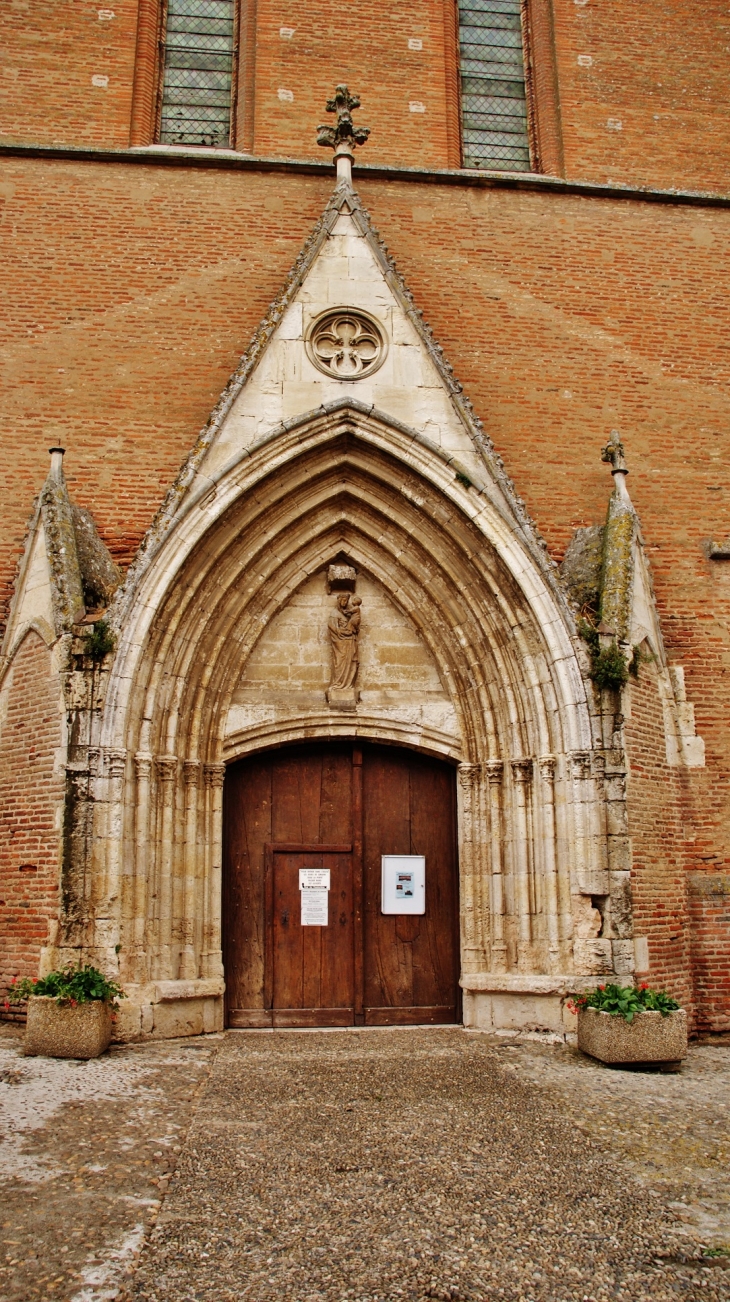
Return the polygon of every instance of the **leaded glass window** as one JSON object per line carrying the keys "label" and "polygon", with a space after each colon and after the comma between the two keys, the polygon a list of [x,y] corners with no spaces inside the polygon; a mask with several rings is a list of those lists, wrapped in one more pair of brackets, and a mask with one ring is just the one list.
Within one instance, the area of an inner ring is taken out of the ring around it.
{"label": "leaded glass window", "polygon": [[526,110],[525,77],[521,23],[520,0],[459,0],[460,34],[460,60],[463,128],[463,166],[504,171],[530,171],[530,163]]}
{"label": "leaded glass window", "polygon": [[227,147],[230,143],[231,108],[234,28],[234,0],[168,0],[162,92],[160,139],[162,143]]}

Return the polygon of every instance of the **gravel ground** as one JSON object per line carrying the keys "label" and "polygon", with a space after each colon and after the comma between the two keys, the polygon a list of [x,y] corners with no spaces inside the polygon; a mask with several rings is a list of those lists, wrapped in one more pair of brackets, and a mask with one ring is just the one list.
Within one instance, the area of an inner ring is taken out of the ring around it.
{"label": "gravel ground", "polygon": [[116,1048],[90,1063],[24,1057],[17,1028],[0,1025],[0,1302],[105,1302],[118,1296],[120,1282],[134,1265],[142,1240],[157,1216],[172,1165],[183,1142],[199,1090],[216,1046],[208,1041],[196,1040]]}
{"label": "gravel ground", "polygon": [[704,1255],[702,1247],[723,1248],[728,1208],[723,1144],[728,1140],[729,1047],[699,1046],[679,1076],[609,1071],[560,1046],[472,1034],[452,1029],[234,1033],[202,1040],[121,1048],[88,1066],[19,1058],[17,1041],[0,1050],[0,1106],[5,1099],[2,1207],[3,1236],[11,1264],[0,1280],[0,1301],[137,1302],[270,1302],[383,1302],[440,1298],[495,1302],[730,1299],[730,1257]]}

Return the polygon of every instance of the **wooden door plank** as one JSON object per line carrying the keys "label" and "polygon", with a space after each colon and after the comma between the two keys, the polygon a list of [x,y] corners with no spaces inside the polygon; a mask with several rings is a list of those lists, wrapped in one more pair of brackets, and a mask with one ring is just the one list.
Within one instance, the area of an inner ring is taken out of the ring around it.
{"label": "wooden door plank", "polygon": [[270,1009],[259,1009],[229,1008],[227,1025],[231,1028],[238,1029],[264,1029],[272,1026],[272,1014]]}
{"label": "wooden door plank", "polygon": [[458,889],[455,848],[455,788],[453,771],[446,766],[414,756],[410,768],[411,853],[425,855],[427,865],[427,911],[413,945],[413,1005],[444,1005],[457,1002],[459,967],[458,934]]}
{"label": "wooden door plank", "polygon": [[307,853],[320,854],[324,853],[343,854],[349,854],[352,850],[352,842],[330,844],[286,842],[270,842],[270,848],[277,853],[285,853],[302,854]]}
{"label": "wooden door plank", "polygon": [[363,872],[363,791],[362,746],[353,746],[352,755],[352,831],[353,841],[351,865],[352,869],[353,943],[353,969],[355,1021],[360,1024],[364,1019],[363,1009],[364,1003],[364,895]]}
{"label": "wooden door plank", "polygon": [[[318,847],[304,852],[284,851],[274,844],[270,849],[274,867],[273,934],[272,960],[274,1009],[353,1008],[354,1002],[352,877],[350,852],[329,853]],[[314,867],[328,868],[330,873],[330,890],[328,894],[328,926],[302,927],[299,869]]]}
{"label": "wooden door plank", "polygon": [[271,766],[266,762],[246,763],[231,766],[226,775],[224,790],[224,845],[222,911],[222,934],[228,1006],[263,1007],[265,932],[265,911],[263,869],[263,847],[271,838]]}
{"label": "wooden door plank", "polygon": [[395,749],[368,747],[363,750],[363,805],[364,813],[363,868],[365,884],[365,966],[364,997],[366,1006],[412,1005],[410,948],[398,940],[396,933],[396,917],[381,914],[381,855],[387,853],[410,853],[410,806],[408,765],[403,753]]}
{"label": "wooden door plank", "polygon": [[380,1008],[366,1007],[364,1011],[365,1025],[372,1026],[395,1025],[424,1025],[429,1024],[450,1025],[458,1021],[458,1011],[455,1005],[449,1006],[402,1006],[395,1008],[391,1006]]}
{"label": "wooden door plank", "polygon": [[297,1008],[290,1009],[278,1008],[273,1010],[272,1019],[274,1028],[300,1028],[323,1026],[348,1026],[353,1025],[353,1008],[315,1008],[311,1009]]}
{"label": "wooden door plank", "polygon": [[318,838],[319,842],[351,841],[353,837],[352,816],[352,750],[350,745],[335,744],[327,747],[323,754],[322,762]]}
{"label": "wooden door plank", "polygon": [[[458,890],[455,830],[455,775],[450,765],[414,753],[371,746],[364,752],[365,902],[365,1021],[376,1015],[367,1010],[380,1009],[378,1025],[388,1018],[382,1010],[390,1007],[394,1024],[400,1021],[402,1008],[407,1020],[433,1021],[432,1008],[458,1010],[460,1006],[458,922]],[[424,854],[426,859],[426,913],[420,917],[383,916],[380,911],[380,856],[385,853]],[[455,1011],[443,1017],[454,1021]]]}

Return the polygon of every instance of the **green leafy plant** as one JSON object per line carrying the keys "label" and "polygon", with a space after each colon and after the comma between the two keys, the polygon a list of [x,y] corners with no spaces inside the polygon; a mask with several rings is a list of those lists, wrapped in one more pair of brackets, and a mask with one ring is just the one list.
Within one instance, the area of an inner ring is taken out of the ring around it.
{"label": "green leafy plant", "polygon": [[573,997],[568,1004],[571,1011],[576,1012],[586,1008],[592,1008],[617,1016],[623,1017],[628,1023],[632,1022],[636,1014],[647,1011],[659,1011],[663,1017],[680,1008],[680,1004],[664,991],[654,991],[645,984],[638,987],[623,987],[611,983],[597,987],[593,990]]}
{"label": "green leafy plant", "polygon": [[95,662],[100,662],[116,647],[116,639],[109,626],[105,620],[98,620],[93,626],[92,631],[86,641],[86,654]]}
{"label": "green leafy plant", "polygon": [[117,983],[108,979],[97,969],[90,965],[75,967],[70,963],[66,968],[48,974],[41,978],[13,978],[8,990],[7,1008],[12,1003],[22,1002],[33,996],[53,996],[57,1003],[81,1004],[93,1001],[103,1001],[117,1008],[118,1000],[127,996]]}
{"label": "green leafy plant", "polygon": [[[591,661],[590,676],[599,689],[608,689],[617,690],[624,686],[628,679],[629,671],[624,655],[615,642],[602,649],[598,630],[588,621],[582,618],[578,624],[579,635],[587,644]],[[635,671],[638,675],[638,666]]]}
{"label": "green leafy plant", "polygon": [[618,690],[627,682],[629,673],[625,658],[618,646],[614,644],[600,650],[597,657],[593,661],[590,675],[592,679],[600,689],[609,689]]}

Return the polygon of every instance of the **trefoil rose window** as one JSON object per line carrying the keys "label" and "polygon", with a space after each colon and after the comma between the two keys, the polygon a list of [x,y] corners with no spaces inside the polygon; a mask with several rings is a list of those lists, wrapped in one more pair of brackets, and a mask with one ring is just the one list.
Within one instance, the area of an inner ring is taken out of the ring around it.
{"label": "trefoil rose window", "polygon": [[531,167],[528,132],[525,81],[525,69],[520,0],[459,0],[459,23],[463,159],[463,167],[527,173]]}
{"label": "trefoil rose window", "polygon": [[313,364],[321,371],[340,380],[356,380],[370,375],[380,367],[386,356],[387,348],[385,334],[377,321],[362,311],[343,307],[324,312],[310,327],[306,341],[307,353]]}
{"label": "trefoil rose window", "polygon": [[234,35],[234,0],[168,0],[166,26],[159,142],[224,148],[230,146]]}

